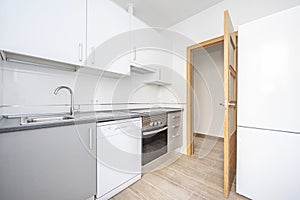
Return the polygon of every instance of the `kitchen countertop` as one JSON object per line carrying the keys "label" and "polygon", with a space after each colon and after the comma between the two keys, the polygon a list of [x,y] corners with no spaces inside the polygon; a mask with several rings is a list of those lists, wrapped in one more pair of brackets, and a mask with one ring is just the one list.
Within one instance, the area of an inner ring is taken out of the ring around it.
{"label": "kitchen countertop", "polygon": [[[75,119],[59,120],[43,122],[35,122],[31,123],[21,124],[21,116],[17,117],[4,118],[0,119],[0,133],[4,133],[20,131],[37,129],[64,126],[80,124],[97,122],[101,122],[117,120],[135,118],[146,116],[153,115],[168,113],[182,111],[182,108],[171,108],[158,107],[154,108],[145,108],[139,109],[121,110],[105,111],[83,112],[75,113]],[[61,114],[53,114],[50,116],[64,116]]]}

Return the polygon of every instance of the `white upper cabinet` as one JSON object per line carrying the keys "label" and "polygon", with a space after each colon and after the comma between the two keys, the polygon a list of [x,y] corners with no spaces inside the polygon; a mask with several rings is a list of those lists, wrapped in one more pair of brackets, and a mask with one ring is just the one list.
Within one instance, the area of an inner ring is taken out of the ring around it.
{"label": "white upper cabinet", "polygon": [[0,34],[0,49],[12,52],[51,60],[63,62],[76,65],[83,65],[85,58],[85,39],[86,7],[86,0],[53,0],[49,1],[29,0],[24,1],[14,0],[2,0],[0,8],[0,25],[1,29]]}
{"label": "white upper cabinet", "polygon": [[144,26],[136,20],[133,20],[132,40],[131,44],[132,48],[132,55],[131,57],[132,61],[139,63],[143,65],[157,65],[170,66],[171,62],[171,40],[164,35],[164,31],[159,29],[151,28]]}
{"label": "white upper cabinet", "polygon": [[132,35],[133,35],[132,46],[133,50],[132,55],[132,59],[131,57],[132,62],[138,63],[146,68],[152,69],[155,73],[150,73],[145,76],[145,81],[147,84],[162,85],[166,85],[171,83],[172,67],[172,61],[171,40],[165,36],[164,31],[158,29],[150,28],[146,28],[138,29],[133,30]]}
{"label": "white upper cabinet", "polygon": [[111,72],[119,74],[126,74],[126,75],[130,73],[130,66],[129,64],[130,58],[129,49],[130,51],[129,17],[128,13],[123,9],[118,6],[112,2],[108,0],[87,0],[87,67],[103,70],[107,72]]}

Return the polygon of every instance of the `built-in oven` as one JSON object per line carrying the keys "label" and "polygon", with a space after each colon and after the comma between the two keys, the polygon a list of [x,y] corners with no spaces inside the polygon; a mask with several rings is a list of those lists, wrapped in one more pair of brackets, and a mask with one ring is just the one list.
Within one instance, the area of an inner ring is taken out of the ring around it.
{"label": "built-in oven", "polygon": [[155,115],[143,116],[142,121],[142,164],[143,166],[158,158],[163,155],[167,153],[168,137],[167,115],[165,114],[158,114],[160,115]]}

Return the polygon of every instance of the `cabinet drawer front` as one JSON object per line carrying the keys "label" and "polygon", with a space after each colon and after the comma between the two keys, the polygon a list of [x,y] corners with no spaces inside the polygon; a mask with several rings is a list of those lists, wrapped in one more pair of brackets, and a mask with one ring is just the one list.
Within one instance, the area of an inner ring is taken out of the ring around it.
{"label": "cabinet drawer front", "polygon": [[174,129],[174,126],[179,127],[177,126],[182,126],[182,122],[181,119],[175,119],[177,120],[170,121],[169,120],[168,125],[171,129],[173,127]]}
{"label": "cabinet drawer front", "polygon": [[182,138],[178,137],[178,139],[175,139],[169,142],[168,147],[168,152],[173,151],[178,148],[182,146]]}
{"label": "cabinet drawer front", "polygon": [[169,152],[174,150],[182,146],[182,127],[178,127],[173,130],[168,132],[168,150]]}
{"label": "cabinet drawer front", "polygon": [[173,126],[173,127],[168,129],[168,139],[169,141],[179,136],[180,135],[182,135],[182,126]]}
{"label": "cabinet drawer front", "polygon": [[182,112],[176,112],[174,113],[169,113],[168,116],[168,121],[169,123],[173,121],[178,121],[179,120],[180,121],[182,117]]}

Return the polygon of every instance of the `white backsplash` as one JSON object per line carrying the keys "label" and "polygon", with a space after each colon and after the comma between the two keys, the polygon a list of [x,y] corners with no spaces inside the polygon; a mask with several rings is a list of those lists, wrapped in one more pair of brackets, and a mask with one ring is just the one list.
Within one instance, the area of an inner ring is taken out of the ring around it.
{"label": "white backsplash", "polygon": [[[53,94],[54,89],[61,85],[66,85],[74,90],[75,104],[81,104],[80,109],[83,110],[121,108],[126,108],[130,106],[126,103],[146,103],[144,104],[130,104],[131,107],[147,107],[152,105],[151,103],[159,103],[159,86],[147,85],[143,84],[144,75],[132,74],[131,76],[118,79],[103,77],[97,75],[85,73],[50,69],[27,65],[0,61],[1,75],[1,85],[0,89],[1,95],[1,105],[10,105],[3,108],[3,114],[45,113],[60,112],[67,112],[70,107],[65,105],[70,103],[70,97],[68,91],[61,90],[57,96]],[[96,106],[91,104],[102,104]]]}

